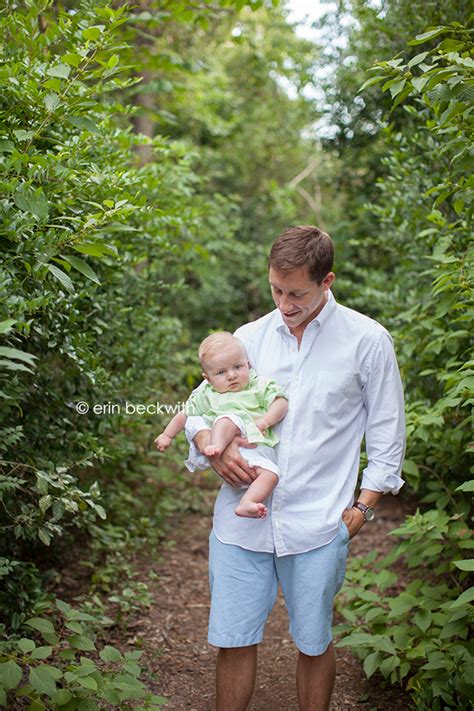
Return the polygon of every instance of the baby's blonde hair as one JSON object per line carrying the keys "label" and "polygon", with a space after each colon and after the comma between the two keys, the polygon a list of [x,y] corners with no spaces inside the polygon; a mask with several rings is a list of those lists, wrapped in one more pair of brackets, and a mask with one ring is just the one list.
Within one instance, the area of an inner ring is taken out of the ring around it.
{"label": "baby's blonde hair", "polygon": [[222,331],[220,332],[215,332],[204,339],[199,346],[198,355],[202,368],[204,368],[204,360],[209,356],[219,352],[224,346],[232,342],[240,346],[244,355],[247,357],[245,348],[241,341],[233,336],[229,331]]}

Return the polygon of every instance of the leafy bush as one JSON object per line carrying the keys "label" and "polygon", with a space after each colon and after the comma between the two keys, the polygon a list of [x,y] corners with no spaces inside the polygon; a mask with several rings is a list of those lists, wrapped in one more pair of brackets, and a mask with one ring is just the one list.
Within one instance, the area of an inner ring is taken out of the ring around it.
{"label": "leafy bush", "polygon": [[[0,281],[0,435],[0,494],[2,501],[0,555],[10,562],[1,571],[10,593],[24,581],[26,597],[9,595],[1,614],[17,628],[41,594],[38,584],[27,585],[28,576],[44,567],[45,546],[51,547],[47,566],[61,558],[61,547],[80,532],[98,539],[101,520],[129,517],[132,492],[141,482],[141,472],[136,473],[138,452],[142,458],[149,445],[142,421],[122,413],[103,416],[77,412],[76,403],[153,402],[162,388],[164,396],[189,387],[193,379],[189,340],[172,307],[186,287],[184,280],[188,262],[208,259],[202,238],[207,222],[225,214],[225,197],[216,208],[198,193],[200,180],[191,167],[196,156],[186,142],[133,135],[126,116],[135,110],[120,103],[120,96],[137,81],[119,61],[124,46],[121,31],[129,10],[89,2],[74,13],[32,0],[19,5],[12,2],[1,14],[0,123],[0,203],[2,266]],[[146,143],[154,161],[141,165],[135,150]],[[159,490],[150,506],[160,522]]]}
{"label": "leafy bush", "polygon": [[[472,48],[471,33],[458,23],[428,29],[410,43],[414,46],[443,38],[439,44],[413,56],[406,64],[402,57],[378,63],[365,86],[385,82],[382,89],[391,93],[394,107],[403,106],[412,120],[405,131],[386,131],[392,149],[386,158],[387,177],[379,181],[380,202],[365,207],[377,220],[384,240],[379,241],[378,262],[390,267],[392,288],[387,290],[385,270],[370,269],[367,281],[355,288],[362,299],[376,296],[377,316],[391,327],[397,347],[408,403],[408,445],[404,471],[412,489],[421,492],[420,504],[435,507],[411,517],[394,533],[407,539],[386,558],[375,563],[375,557],[352,563],[341,613],[353,624],[342,627],[346,636],[342,641],[362,655],[368,676],[378,670],[392,682],[407,683],[418,709],[469,709],[473,691],[472,649],[466,640],[473,618],[474,588],[467,589],[468,573],[474,566],[465,556],[473,544],[468,522],[470,502],[454,492],[472,491],[472,482],[465,482],[471,439],[467,425],[474,381],[468,326],[473,295],[471,226],[474,183],[469,173],[473,119]],[[402,558],[405,562],[406,589],[381,600],[379,594],[397,583],[398,576],[388,568]],[[348,633],[356,622],[362,631]]]}
{"label": "leafy bush", "polygon": [[[166,702],[166,698],[153,694],[139,678],[142,672],[139,662],[142,652],[130,651],[123,654],[115,647],[106,645],[98,652],[95,631],[99,621],[89,614],[75,609],[58,599],[56,605],[61,614],[56,625],[49,619],[39,617],[31,618],[24,623],[29,635],[0,645],[0,706],[8,707],[9,699],[27,699],[30,703],[28,707],[32,711],[48,708],[66,711],[98,711],[104,703],[111,704],[114,708],[158,711]],[[38,639],[39,634],[46,644]]]}
{"label": "leafy bush", "polygon": [[[474,655],[469,637],[474,621],[474,587],[466,588],[468,572],[474,570],[474,560],[464,558],[473,548],[472,531],[467,526],[461,514],[449,515],[442,511],[434,509],[422,514],[418,511],[391,534],[403,539],[389,555],[377,561],[375,553],[352,561],[338,609],[347,622],[338,627],[344,637],[337,646],[348,646],[364,659],[364,669],[368,677],[378,671],[392,683],[404,683],[413,694],[416,708],[424,711],[450,708],[462,710],[470,708],[474,687],[473,665]],[[410,581],[400,593],[395,592],[407,573]],[[398,561],[401,576],[391,570]]]}

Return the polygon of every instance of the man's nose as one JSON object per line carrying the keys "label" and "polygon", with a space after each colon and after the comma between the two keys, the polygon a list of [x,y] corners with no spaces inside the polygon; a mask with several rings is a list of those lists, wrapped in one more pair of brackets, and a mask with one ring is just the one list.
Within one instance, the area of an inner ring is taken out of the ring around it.
{"label": "man's nose", "polygon": [[281,311],[285,311],[287,310],[289,305],[290,305],[290,299],[285,295],[281,295],[279,299],[278,307]]}

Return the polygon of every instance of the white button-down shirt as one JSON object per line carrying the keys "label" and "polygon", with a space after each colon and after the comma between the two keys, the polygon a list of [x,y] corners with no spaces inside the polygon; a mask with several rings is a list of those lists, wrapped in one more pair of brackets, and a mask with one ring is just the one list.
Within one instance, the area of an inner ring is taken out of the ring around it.
{"label": "white button-down shirt", "polygon": [[[274,379],[288,391],[289,407],[286,417],[274,428],[280,439],[277,450],[280,479],[272,495],[267,519],[238,518],[233,512],[243,492],[224,483],[216,500],[214,516],[214,529],[218,540],[252,550],[274,552],[279,556],[304,552],[329,543],[337,534],[343,510],[352,505],[358,476],[361,443],[365,434],[368,463],[363,472],[361,488],[396,494],[403,484],[400,474],[404,452],[405,434],[402,386],[390,335],[379,323],[336,302],[329,291],[328,300],[322,310],[305,329],[300,346],[283,321],[278,309],[253,322],[240,327],[235,334],[245,345],[251,364],[259,374]],[[187,435],[191,439],[199,427],[188,417]]]}

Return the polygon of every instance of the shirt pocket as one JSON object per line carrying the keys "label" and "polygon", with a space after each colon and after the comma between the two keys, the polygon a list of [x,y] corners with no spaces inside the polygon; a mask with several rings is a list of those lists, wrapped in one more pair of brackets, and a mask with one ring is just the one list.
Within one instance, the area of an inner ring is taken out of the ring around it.
{"label": "shirt pocket", "polygon": [[314,410],[332,417],[341,417],[349,414],[353,415],[355,411],[362,402],[362,394],[358,376],[352,373],[321,370],[317,372],[316,378],[314,398]]}

